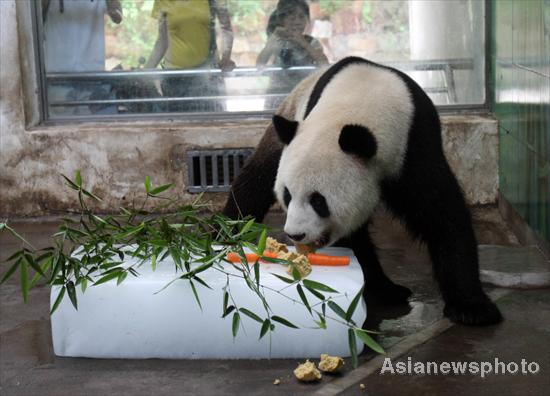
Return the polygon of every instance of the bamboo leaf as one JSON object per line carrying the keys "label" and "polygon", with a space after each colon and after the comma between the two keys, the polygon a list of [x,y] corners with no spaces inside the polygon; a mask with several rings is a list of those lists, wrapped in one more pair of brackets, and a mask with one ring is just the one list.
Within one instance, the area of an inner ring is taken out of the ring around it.
{"label": "bamboo leaf", "polygon": [[319,318],[319,321],[314,322],[322,329],[326,329],[327,328],[326,324],[326,320],[325,317],[319,314],[317,314]]}
{"label": "bamboo leaf", "polygon": [[365,330],[356,328],[355,327],[354,332],[361,340],[365,345],[374,351],[380,354],[385,354],[384,350]]}
{"label": "bamboo leaf", "polygon": [[94,286],[96,286],[107,282],[113,279],[118,278],[119,275],[121,270],[119,269],[105,275],[95,282],[94,281]]}
{"label": "bamboo leaf", "polygon": [[262,323],[263,322],[261,318],[259,316],[252,312],[247,309],[243,308],[239,308],[239,312],[240,312],[244,314],[254,320],[260,323]]}
{"label": "bamboo leaf", "polygon": [[213,290],[212,287],[210,287],[207,283],[197,276],[194,276],[192,279],[196,281],[205,287],[209,289]]}
{"label": "bamboo leaf", "polygon": [[55,312],[62,300],[65,294],[66,289],[64,285],[63,287],[61,287],[57,297],[51,309],[50,314],[51,315]]}
{"label": "bamboo leaf", "polygon": [[355,334],[353,330],[352,329],[348,329],[348,342],[350,353],[352,360],[352,362],[353,368],[357,368],[358,364],[358,358],[356,340]]}
{"label": "bamboo leaf", "polygon": [[241,230],[237,236],[240,236],[246,234],[250,229],[254,223],[255,221],[255,219],[250,219]]}
{"label": "bamboo leaf", "polygon": [[39,263],[47,259],[51,258],[53,255],[55,253],[48,249],[45,253],[37,257],[35,260],[36,263]]}
{"label": "bamboo leaf", "polygon": [[202,306],[198,295],[194,284],[192,280],[190,279],[189,281],[195,298],[201,311],[202,311]]}
{"label": "bamboo leaf", "polygon": [[333,293],[337,293],[339,292],[335,290],[326,285],[319,282],[313,281],[308,279],[304,279],[303,282],[304,286],[308,288],[326,292]]}
{"label": "bamboo leaf", "polygon": [[133,227],[126,231],[118,234],[115,234],[113,237],[117,239],[123,239],[128,237],[137,233],[143,229],[145,225],[142,222],[141,224],[135,227]]}
{"label": "bamboo leaf", "polygon": [[151,185],[150,178],[149,176],[145,176],[144,183],[144,185],[146,193],[149,193],[151,190]]}
{"label": "bamboo leaf", "polygon": [[80,170],[76,170],[75,175],[75,184],[79,187],[83,186],[82,185],[82,180]]}
{"label": "bamboo leaf", "polygon": [[32,248],[35,249],[34,246],[12,228],[6,224],[4,222],[4,228],[9,231],[12,235]]}
{"label": "bamboo leaf", "polygon": [[88,280],[87,278],[82,278],[81,282],[80,283],[82,293],[84,293],[85,292],[87,288]]}
{"label": "bamboo leaf", "polygon": [[275,258],[263,256],[261,258],[262,261],[272,263],[280,264],[284,264],[288,265],[289,261],[284,259]]}
{"label": "bamboo leaf", "polygon": [[280,323],[288,327],[298,329],[298,327],[287,320],[281,317],[277,316],[272,316],[271,319],[272,320]]}
{"label": "bamboo leaf", "polygon": [[25,303],[28,301],[29,288],[28,269],[28,265],[25,257],[24,259],[24,256],[20,263],[20,272],[21,288],[23,296],[23,299]]}
{"label": "bamboo leaf", "polygon": [[30,288],[34,287],[40,278],[46,278],[45,272],[50,268],[53,262],[53,258],[51,255],[44,263],[41,267],[42,273],[36,272],[32,279],[30,284]]}
{"label": "bamboo leaf", "polygon": [[301,279],[302,278],[300,273],[296,266],[297,265],[292,264],[292,274],[294,281],[300,281]]}
{"label": "bamboo leaf", "polygon": [[82,193],[87,196],[97,201],[101,202],[102,200],[102,199],[90,192],[86,190],[82,189],[81,188]]}
{"label": "bamboo leaf", "polygon": [[19,259],[15,261],[15,263],[5,272],[0,281],[0,284],[4,283],[5,281],[11,277],[16,270],[20,264],[21,263],[21,259]]}
{"label": "bamboo leaf", "polygon": [[179,269],[183,270],[183,265],[181,261],[181,257],[180,252],[178,249],[179,248],[172,247],[168,250],[170,250],[170,256],[172,256],[172,260],[174,260],[174,262]]}
{"label": "bamboo leaf", "polygon": [[333,301],[328,301],[328,305],[330,309],[343,319],[347,321],[346,316],[346,312],[337,304]]}
{"label": "bamboo leaf", "polygon": [[77,311],[78,308],[77,303],[77,299],[75,287],[73,281],[69,281],[66,285],[66,287],[70,300],[72,304]]}
{"label": "bamboo leaf", "polygon": [[275,276],[284,282],[289,284],[293,284],[294,282],[294,280],[288,278],[275,274],[271,274]]}
{"label": "bamboo leaf", "polygon": [[92,215],[93,218],[102,224],[107,225],[109,225],[109,223],[100,217],[96,215]]}
{"label": "bamboo leaf", "polygon": [[224,315],[226,313],[228,304],[229,297],[229,293],[226,291],[224,291],[223,309],[222,311]]}
{"label": "bamboo leaf", "polygon": [[28,255],[25,256],[27,262],[35,271],[37,273],[41,276],[44,277],[46,277],[45,273],[35,260],[34,260],[32,256]]}
{"label": "bamboo leaf", "polygon": [[263,337],[267,332],[270,328],[271,323],[269,319],[265,319],[263,322],[260,332],[260,334],[259,339],[263,338]]}
{"label": "bamboo leaf", "polygon": [[255,280],[256,282],[256,284],[259,288],[260,282],[260,266],[259,262],[256,262],[253,267]]}
{"label": "bamboo leaf", "polygon": [[173,184],[166,184],[155,188],[149,192],[149,195],[154,196],[159,194],[171,188]]}
{"label": "bamboo leaf", "polygon": [[121,271],[117,278],[117,286],[121,284],[126,278],[128,274],[128,272],[124,271],[122,273]]}
{"label": "bamboo leaf", "polygon": [[361,297],[362,297],[364,286],[358,291],[348,308],[346,312],[345,317],[346,321],[350,321]]}
{"label": "bamboo leaf", "polygon": [[66,181],[68,186],[72,189],[77,191],[81,188],[77,185],[71,180],[66,176],[62,174],[61,175],[65,180]]}
{"label": "bamboo leaf", "polygon": [[267,234],[267,228],[264,228],[261,233],[258,244],[257,253],[258,255],[262,255],[264,251],[266,246]]}
{"label": "bamboo leaf", "polygon": [[304,285],[308,291],[314,295],[314,296],[323,301],[325,300],[325,296],[319,292],[314,289],[311,288]]}
{"label": "bamboo leaf", "polygon": [[232,305],[227,308],[222,316],[222,318],[224,318],[234,311],[235,310],[235,306]]}
{"label": "bamboo leaf", "polygon": [[302,288],[300,284],[297,285],[297,290],[300,297],[302,301],[306,307],[310,314],[312,314],[312,311],[308,301]]}
{"label": "bamboo leaf", "polygon": [[19,250],[6,259],[5,262],[9,262],[21,256],[25,253],[25,250]]}
{"label": "bamboo leaf", "polygon": [[237,337],[235,336],[237,335],[240,323],[240,316],[238,312],[238,311],[234,313],[232,323],[232,331],[233,337]]}

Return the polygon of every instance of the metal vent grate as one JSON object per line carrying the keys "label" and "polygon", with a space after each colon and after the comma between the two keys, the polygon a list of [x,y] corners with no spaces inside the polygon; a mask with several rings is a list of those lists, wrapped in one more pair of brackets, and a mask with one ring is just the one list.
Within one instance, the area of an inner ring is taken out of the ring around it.
{"label": "metal vent grate", "polygon": [[188,179],[188,191],[192,193],[205,192],[225,192],[230,190],[231,184],[240,171],[246,160],[253,152],[253,148],[245,148],[241,149],[196,150],[187,151]]}

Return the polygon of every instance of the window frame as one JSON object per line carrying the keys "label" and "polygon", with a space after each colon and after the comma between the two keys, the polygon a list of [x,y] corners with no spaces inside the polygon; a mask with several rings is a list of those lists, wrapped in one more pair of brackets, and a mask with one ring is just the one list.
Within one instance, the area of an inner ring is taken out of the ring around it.
{"label": "window frame", "polygon": [[[23,88],[26,123],[28,127],[39,126],[49,126],[95,122],[104,123],[140,121],[175,121],[192,124],[198,123],[209,124],[217,124],[226,122],[261,121],[270,119],[274,112],[267,110],[262,111],[186,113],[171,113],[167,112],[153,113],[140,113],[105,115],[92,115],[72,116],[64,118],[50,118],[48,112],[48,105],[43,48],[40,42],[40,34],[43,30],[41,2],[37,0],[27,2],[17,1],[18,31],[22,65],[22,75],[32,77],[23,79]],[[492,78],[491,58],[492,38],[491,33],[491,14],[492,8],[490,0],[484,0],[484,65],[483,69],[484,77],[484,102],[477,104],[435,104],[439,114],[485,114],[489,112],[492,94],[491,76]]]}

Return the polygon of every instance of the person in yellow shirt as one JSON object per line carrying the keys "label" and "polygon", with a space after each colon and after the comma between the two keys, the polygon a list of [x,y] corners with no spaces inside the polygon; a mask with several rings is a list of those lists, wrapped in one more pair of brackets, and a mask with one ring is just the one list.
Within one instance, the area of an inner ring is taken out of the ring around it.
{"label": "person in yellow shirt", "polygon": [[[231,58],[233,35],[229,14],[224,0],[155,0],[152,15],[158,19],[158,36],[151,54],[144,68],[156,68],[159,64],[166,69],[199,69],[220,68],[224,71],[232,70],[235,66]],[[199,73],[192,76],[171,77],[163,80],[162,85],[162,94],[167,97],[198,96],[210,96],[219,94],[219,79],[213,78],[205,78],[207,74]],[[169,111],[201,111],[208,110],[204,100],[190,102],[182,101],[179,106],[169,105]],[[214,27],[216,17],[219,21],[221,29],[221,59],[218,54]]]}

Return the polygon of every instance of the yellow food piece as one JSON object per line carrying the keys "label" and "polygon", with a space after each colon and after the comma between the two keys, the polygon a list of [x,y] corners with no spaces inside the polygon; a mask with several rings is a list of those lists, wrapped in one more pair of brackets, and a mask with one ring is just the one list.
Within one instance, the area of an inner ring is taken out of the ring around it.
{"label": "yellow food piece", "polygon": [[[266,240],[266,250],[268,251],[277,253],[277,257],[281,259],[291,261],[298,270],[302,278],[305,277],[311,273],[311,266],[306,256],[298,253],[293,252],[289,252],[286,245],[278,242],[277,240],[269,236]],[[289,265],[287,272],[288,274],[292,275],[293,270],[293,266]]]}
{"label": "yellow food piece", "polygon": [[296,267],[302,278],[307,276],[312,272],[311,266],[306,256],[292,252],[288,252],[286,253],[282,253],[277,256],[282,259],[290,261],[295,265],[289,265],[287,272],[288,274],[292,275],[293,271],[293,267]]}
{"label": "yellow food piece", "polygon": [[365,390],[366,388],[366,387],[362,382],[359,386],[361,390]]}
{"label": "yellow food piece", "polygon": [[279,253],[280,252],[288,252],[287,246],[284,244],[280,243],[275,239],[271,237],[267,237],[266,242],[266,249],[267,251]]}
{"label": "yellow food piece", "polygon": [[306,244],[294,243],[296,250],[299,254],[306,255],[306,257],[308,253],[315,253],[315,249],[309,245]]}
{"label": "yellow food piece", "polygon": [[318,366],[321,371],[334,373],[340,371],[344,364],[344,360],[340,357],[330,356],[327,354],[322,354],[320,362]]}
{"label": "yellow food piece", "polygon": [[294,370],[294,374],[298,380],[305,382],[311,382],[320,380],[322,377],[321,373],[316,368],[314,363],[306,359],[306,363],[301,364]]}
{"label": "yellow food piece", "polygon": [[279,380],[281,379],[275,379],[273,383],[275,385],[279,385],[281,381]]}

